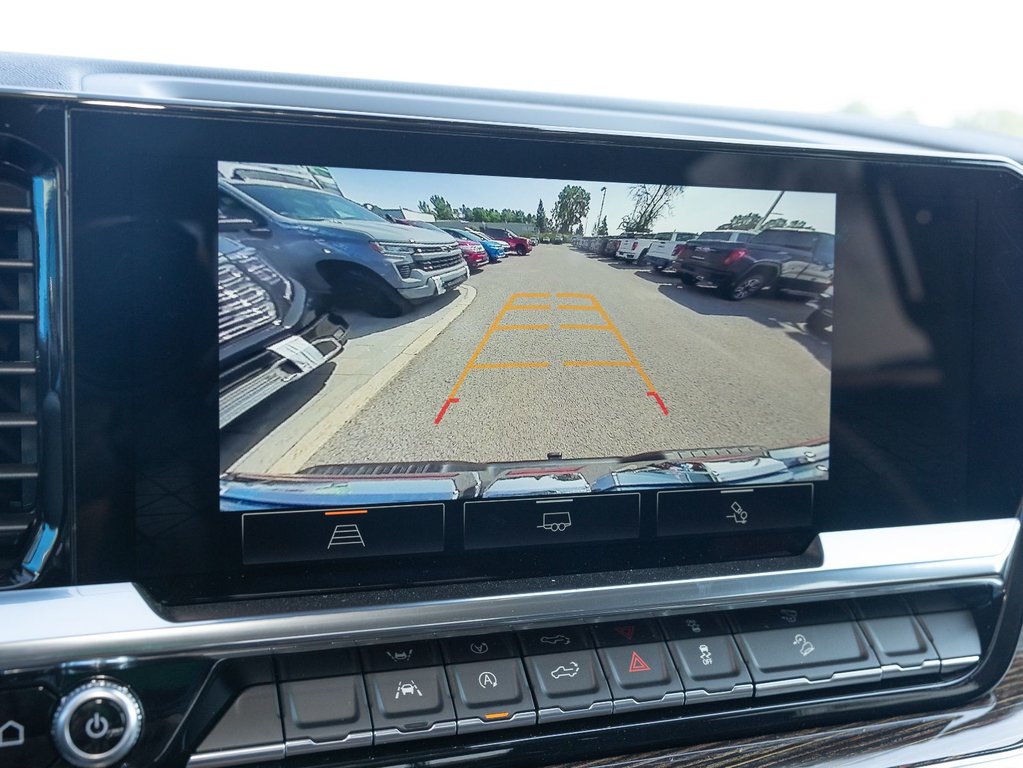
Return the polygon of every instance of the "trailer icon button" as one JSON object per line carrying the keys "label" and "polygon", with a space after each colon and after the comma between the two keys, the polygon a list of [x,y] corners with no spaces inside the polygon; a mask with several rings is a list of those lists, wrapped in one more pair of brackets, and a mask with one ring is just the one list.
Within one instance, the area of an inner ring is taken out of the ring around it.
{"label": "trailer icon button", "polygon": [[562,512],[544,512],[542,518],[542,523],[537,527],[552,532],[562,532],[567,530],[572,524],[570,513],[566,511]]}

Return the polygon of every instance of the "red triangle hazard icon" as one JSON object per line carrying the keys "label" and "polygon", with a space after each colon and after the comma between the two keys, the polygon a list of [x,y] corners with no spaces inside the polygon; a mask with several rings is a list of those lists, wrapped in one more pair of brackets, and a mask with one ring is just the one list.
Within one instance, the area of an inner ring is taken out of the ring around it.
{"label": "red triangle hazard icon", "polygon": [[629,668],[629,672],[632,673],[650,671],[651,667],[633,650],[631,657]]}
{"label": "red triangle hazard icon", "polygon": [[632,625],[620,625],[614,627],[614,632],[618,634],[628,641],[633,639],[635,632],[635,627]]}

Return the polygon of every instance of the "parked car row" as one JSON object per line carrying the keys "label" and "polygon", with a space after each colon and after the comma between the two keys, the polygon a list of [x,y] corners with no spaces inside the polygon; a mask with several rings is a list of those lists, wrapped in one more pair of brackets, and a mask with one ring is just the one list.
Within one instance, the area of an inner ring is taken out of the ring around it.
{"label": "parked car row", "polygon": [[834,270],[834,234],[809,229],[775,228],[756,232],[736,230],[713,230],[700,233],[678,232],[573,238],[572,245],[582,251],[648,265],[655,272],[674,271],[684,285],[714,289],[727,299],[740,301],[763,291],[782,291],[816,298],[827,292],[825,299],[826,310],[814,323],[830,322],[831,292]]}
{"label": "parked car row", "polygon": [[289,383],[320,367],[342,351],[348,330],[342,312],[356,308],[380,317],[396,317],[453,289],[489,263],[499,262],[512,252],[524,255],[532,251],[532,242],[504,229],[442,228],[428,222],[388,219],[298,174],[276,168],[244,167],[218,179],[218,267],[221,428]]}

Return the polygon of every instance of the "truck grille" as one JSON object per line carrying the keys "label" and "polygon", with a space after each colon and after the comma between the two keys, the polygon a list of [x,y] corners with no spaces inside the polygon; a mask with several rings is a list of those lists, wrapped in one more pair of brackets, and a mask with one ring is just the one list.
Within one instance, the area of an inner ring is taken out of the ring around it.
{"label": "truck grille", "polygon": [[434,271],[453,267],[463,262],[460,252],[449,255],[443,255],[425,259],[416,257],[415,266],[420,269],[426,271]]}
{"label": "truck grille", "polygon": [[268,292],[225,257],[221,255],[218,267],[218,311],[219,317],[218,334],[220,345],[265,326],[279,324],[278,311]]}

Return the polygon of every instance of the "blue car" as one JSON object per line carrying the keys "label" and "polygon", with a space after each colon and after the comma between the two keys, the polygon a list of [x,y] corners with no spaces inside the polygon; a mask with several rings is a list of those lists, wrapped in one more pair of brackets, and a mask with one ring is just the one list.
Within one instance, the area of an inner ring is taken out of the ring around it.
{"label": "blue car", "polygon": [[494,263],[507,257],[508,245],[502,241],[489,239],[474,232],[462,229],[446,228],[441,228],[447,233],[457,238],[475,241],[482,244],[488,256],[490,263]]}

